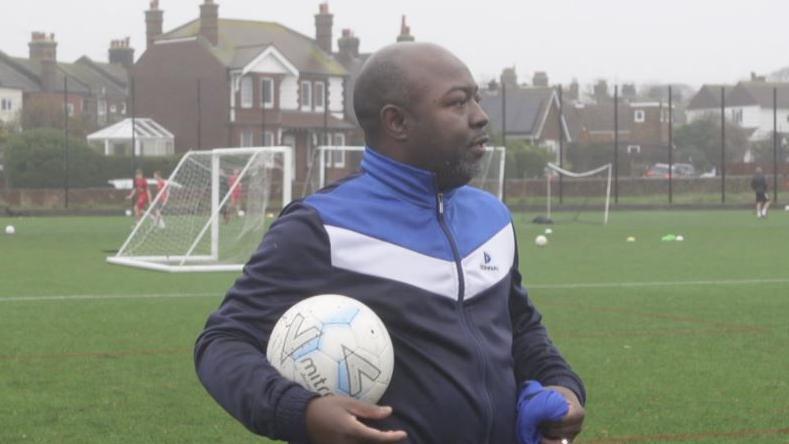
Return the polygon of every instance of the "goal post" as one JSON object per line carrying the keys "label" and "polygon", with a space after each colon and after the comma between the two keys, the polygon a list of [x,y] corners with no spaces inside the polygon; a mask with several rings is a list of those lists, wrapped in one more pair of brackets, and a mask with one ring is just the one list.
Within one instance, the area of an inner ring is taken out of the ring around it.
{"label": "goal post", "polygon": [[106,258],[110,263],[171,272],[200,271],[236,271],[241,269],[257,246],[276,213],[291,201],[294,169],[294,156],[292,147],[275,147],[223,148],[204,151],[190,151],[183,156],[165,183],[164,190],[158,190],[147,210],[136,224],[116,255]]}
{"label": "goal post", "polygon": [[[309,165],[307,175],[301,195],[305,197],[319,190],[327,185],[348,175],[360,171],[363,154],[366,147],[362,146],[320,146],[315,148]],[[486,147],[486,152],[481,161],[479,174],[472,180],[471,185],[485,190],[502,200],[504,192],[504,177],[506,154],[506,147]]]}
{"label": "goal post", "polygon": [[[604,187],[601,193],[604,201],[603,208],[603,224],[607,224],[609,217],[612,170],[612,164],[609,163],[588,171],[582,172],[573,172],[562,168],[552,163],[547,163],[546,168],[546,191],[547,195],[546,204],[546,209],[548,220],[552,220],[552,199],[551,180],[553,176],[558,175],[578,179],[587,179],[591,181],[599,182],[601,176]],[[590,197],[586,192],[596,189],[589,183],[585,183],[583,187],[585,196]]]}

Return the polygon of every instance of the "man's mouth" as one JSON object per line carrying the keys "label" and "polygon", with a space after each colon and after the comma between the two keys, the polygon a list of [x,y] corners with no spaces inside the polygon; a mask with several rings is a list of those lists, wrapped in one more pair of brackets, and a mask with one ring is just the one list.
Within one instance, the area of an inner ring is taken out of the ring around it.
{"label": "man's mouth", "polygon": [[471,142],[470,147],[472,151],[476,154],[484,154],[489,139],[486,135],[475,139]]}

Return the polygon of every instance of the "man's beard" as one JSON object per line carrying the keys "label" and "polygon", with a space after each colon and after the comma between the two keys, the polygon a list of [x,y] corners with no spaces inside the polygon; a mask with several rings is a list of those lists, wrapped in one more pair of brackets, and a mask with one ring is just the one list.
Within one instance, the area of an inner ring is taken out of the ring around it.
{"label": "man's beard", "polygon": [[444,162],[438,166],[436,172],[438,189],[444,191],[460,187],[470,182],[481,170],[481,158],[477,158],[469,148],[460,153],[458,157]]}

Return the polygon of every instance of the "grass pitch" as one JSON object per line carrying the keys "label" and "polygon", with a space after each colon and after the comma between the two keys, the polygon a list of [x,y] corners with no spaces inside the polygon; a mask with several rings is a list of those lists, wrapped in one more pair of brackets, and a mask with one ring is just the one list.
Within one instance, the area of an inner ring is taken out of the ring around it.
{"label": "grass pitch", "polygon": [[[746,211],[716,212],[613,212],[609,226],[586,223],[556,224],[545,248],[539,248],[531,241],[546,227],[526,223],[534,214],[518,216],[521,268],[532,298],[541,310],[554,341],[585,380],[589,393],[587,425],[581,443],[678,442],[789,443],[789,214],[776,211],[766,220],[758,220]],[[123,243],[131,222],[129,218],[38,218],[30,219],[0,219],[0,225],[15,224],[17,234],[0,237],[0,443],[27,442],[261,442],[222,411],[205,392],[193,373],[192,354],[193,341],[235,277],[234,273],[165,274],[105,264],[104,258]],[[685,242],[660,242],[667,233],[684,235]],[[634,243],[624,241],[629,236],[637,237]]]}

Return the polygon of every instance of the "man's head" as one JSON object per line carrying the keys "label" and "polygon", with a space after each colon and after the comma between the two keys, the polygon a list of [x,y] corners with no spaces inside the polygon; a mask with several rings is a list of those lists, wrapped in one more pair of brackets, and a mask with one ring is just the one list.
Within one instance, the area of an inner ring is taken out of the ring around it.
{"label": "man's head", "polygon": [[139,168],[135,170],[135,176],[139,178],[142,178],[143,176],[143,170]]}
{"label": "man's head", "polygon": [[396,160],[437,173],[439,189],[448,189],[466,184],[477,172],[487,138],[484,131],[489,119],[479,105],[478,88],[465,64],[447,50],[436,45],[423,43],[398,43],[386,47],[373,54],[363,67],[357,80],[354,92],[354,107],[357,118],[365,133],[368,145]]}

